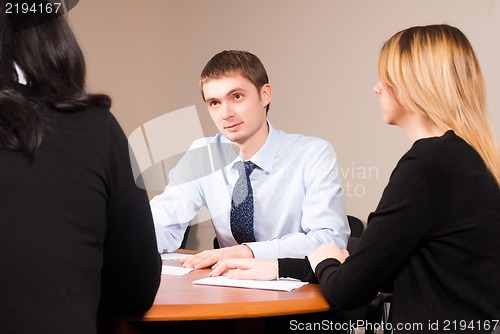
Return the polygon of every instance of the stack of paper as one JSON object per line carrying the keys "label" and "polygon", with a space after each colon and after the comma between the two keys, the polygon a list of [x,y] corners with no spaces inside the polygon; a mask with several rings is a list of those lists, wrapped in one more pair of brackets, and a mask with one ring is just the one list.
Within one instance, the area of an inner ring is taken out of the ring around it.
{"label": "stack of paper", "polygon": [[161,259],[164,260],[178,260],[192,256],[193,255],[188,254],[174,253],[164,253],[162,254],[161,255]]}
{"label": "stack of paper", "polygon": [[174,266],[162,265],[162,269],[161,274],[164,275],[185,275],[195,269],[193,268],[186,268],[178,266]]}
{"label": "stack of paper", "polygon": [[291,291],[307,284],[307,282],[303,282],[293,279],[282,279],[275,281],[244,280],[231,279],[226,276],[220,276],[218,277],[209,277],[193,281],[194,284],[209,285],[221,286],[236,287],[244,288],[261,289],[270,290],[287,291]]}

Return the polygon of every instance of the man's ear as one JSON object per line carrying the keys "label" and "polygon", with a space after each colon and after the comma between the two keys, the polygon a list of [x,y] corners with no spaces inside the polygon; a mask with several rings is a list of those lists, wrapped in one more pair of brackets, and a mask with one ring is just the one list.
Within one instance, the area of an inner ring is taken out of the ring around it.
{"label": "man's ear", "polygon": [[272,99],[272,89],[270,85],[271,84],[265,84],[261,87],[260,91],[261,101],[264,107],[270,104],[270,103]]}

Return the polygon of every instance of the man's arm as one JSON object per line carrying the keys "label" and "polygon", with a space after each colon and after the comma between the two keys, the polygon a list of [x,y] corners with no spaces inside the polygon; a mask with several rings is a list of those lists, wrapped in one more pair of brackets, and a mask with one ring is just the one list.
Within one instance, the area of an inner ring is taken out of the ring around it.
{"label": "man's arm", "polygon": [[188,185],[176,186],[168,185],[162,194],[155,196],[150,202],[156,234],[158,249],[159,253],[168,252],[173,252],[179,248],[183,240],[185,232],[189,224],[201,207],[202,205],[196,195],[196,190],[192,185]]}
{"label": "man's arm", "polygon": [[301,206],[302,214],[301,226],[302,230],[288,234],[283,237],[261,242],[248,243],[256,259],[273,259],[285,257],[300,258],[305,256],[318,248],[321,244],[332,242],[345,249],[350,232],[343,198],[341,177],[335,152],[332,146],[325,141],[321,140],[319,145],[315,142],[314,154],[309,155],[304,163],[304,184],[306,194]]}
{"label": "man's arm", "polygon": [[177,250],[180,246],[183,240],[185,232],[191,221],[196,215],[202,206],[206,203],[200,185],[199,179],[207,174],[206,170],[211,169],[210,162],[205,158],[206,146],[203,138],[194,142],[190,148],[175,167],[169,174],[169,183],[162,194],[155,196],[150,202],[151,209],[153,216],[158,247],[158,251],[162,254],[165,250],[171,252]]}

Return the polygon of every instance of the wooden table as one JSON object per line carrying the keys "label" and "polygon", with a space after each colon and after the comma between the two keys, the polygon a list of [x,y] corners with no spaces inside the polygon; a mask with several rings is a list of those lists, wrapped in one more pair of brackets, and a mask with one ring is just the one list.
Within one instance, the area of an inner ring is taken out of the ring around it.
{"label": "wooden table", "polygon": [[[209,276],[210,269],[203,269],[193,271],[183,276],[162,275],[162,281],[153,306],[143,317],[142,321],[200,320],[250,318],[307,313],[326,311],[330,307],[322,295],[318,285],[314,284],[309,284],[289,292],[226,287],[195,285],[192,281]],[[178,261],[168,260],[163,263],[171,266]]]}
{"label": "wooden table", "polygon": [[[159,323],[172,322],[190,322],[195,321],[220,320],[235,319],[240,332],[260,332],[256,328],[263,326],[263,322],[258,320],[270,317],[321,312],[329,310],[329,305],[322,295],[318,284],[308,284],[289,292],[213,286],[199,285],[192,284],[197,279],[207,277],[210,269],[193,270],[184,276],[162,275],[161,283],[154,304],[150,310],[140,318],[126,319],[120,319],[117,331],[121,333],[132,333],[153,332],[151,322]],[[164,265],[180,265],[178,260],[163,260]],[[147,326],[148,330],[141,331],[136,328],[141,327],[141,322],[143,327]]]}

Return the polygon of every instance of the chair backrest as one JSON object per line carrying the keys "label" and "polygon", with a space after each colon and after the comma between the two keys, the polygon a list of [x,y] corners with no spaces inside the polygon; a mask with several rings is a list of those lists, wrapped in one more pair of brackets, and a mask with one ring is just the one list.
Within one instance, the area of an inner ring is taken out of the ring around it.
{"label": "chair backrest", "polygon": [[364,232],[365,226],[362,221],[358,218],[354,216],[350,215],[347,215],[349,226],[350,224],[351,233],[351,237],[360,238],[363,232]]}

